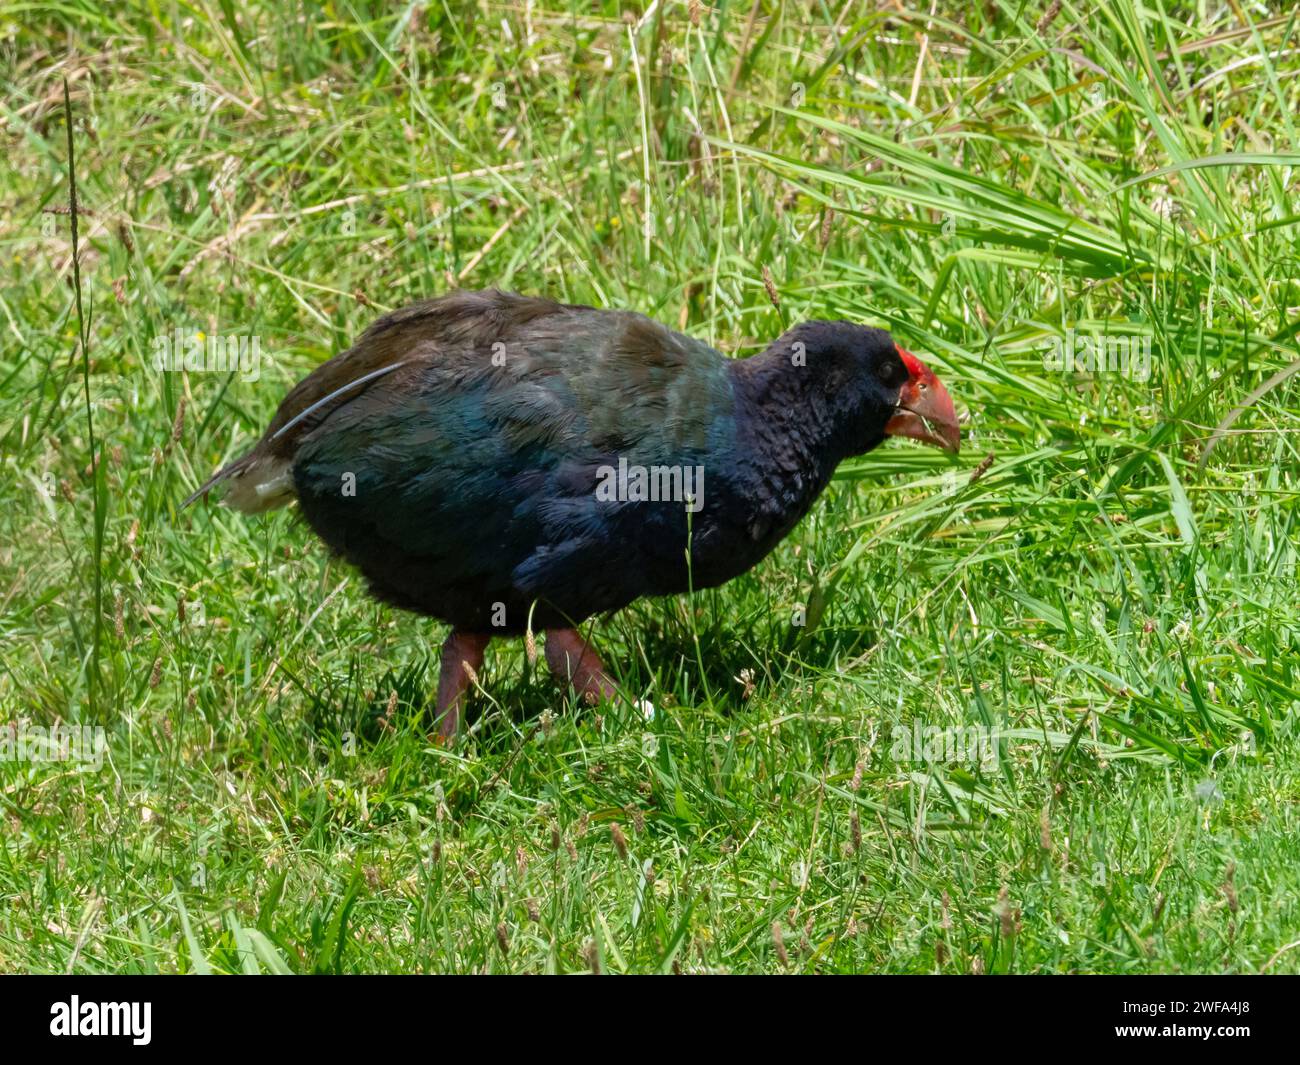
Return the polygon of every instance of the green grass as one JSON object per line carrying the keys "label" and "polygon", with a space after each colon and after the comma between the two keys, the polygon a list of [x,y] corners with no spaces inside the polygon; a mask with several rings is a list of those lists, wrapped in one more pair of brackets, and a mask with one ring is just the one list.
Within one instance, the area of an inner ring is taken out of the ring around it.
{"label": "green grass", "polygon": [[[940,3],[932,18],[853,3],[715,3],[661,3],[624,19],[615,3],[252,4],[0,4],[2,170],[0,249],[0,717],[26,727],[76,721],[106,728],[104,768],[0,761],[0,969],[55,971],[481,971],[1298,972],[1300,910],[1300,606],[1296,570],[1297,377],[1259,387],[1300,360],[1299,17],[1289,4],[1064,3],[1050,20],[1039,3]],[[882,324],[936,368],[966,416],[962,459],[894,442],[846,465],[807,521],[758,569],[716,592],[635,606],[596,625],[596,641],[623,685],[659,708],[651,721],[627,707],[575,708],[513,641],[492,645],[470,739],[450,750],[427,741],[440,628],[375,604],[290,512],[259,519],[178,503],[213,469],[255,440],[287,388],[386,309],[445,290],[457,280],[642,311],[742,355],[808,316]],[[261,338],[261,376],[155,371],[155,339],[181,330]],[[1150,341],[1151,375],[1058,370],[1045,355],[1066,330]],[[983,761],[906,757],[898,737],[925,729],[993,729],[999,739]],[[72,283],[64,77],[74,113],[84,322]],[[1206,455],[1213,429],[1244,407]],[[92,468],[88,412],[102,459]]]}

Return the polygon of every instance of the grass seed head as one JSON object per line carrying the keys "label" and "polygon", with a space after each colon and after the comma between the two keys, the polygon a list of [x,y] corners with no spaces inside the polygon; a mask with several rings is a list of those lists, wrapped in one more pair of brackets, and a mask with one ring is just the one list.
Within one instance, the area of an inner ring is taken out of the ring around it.
{"label": "grass seed head", "polygon": [[769,300],[775,309],[779,311],[781,304],[780,297],[770,269],[765,263],[762,268],[762,280]]}
{"label": "grass seed head", "polygon": [[785,945],[781,923],[778,921],[771,924],[771,934],[774,948],[781,966],[788,969],[790,964],[789,956]]}
{"label": "grass seed head", "polygon": [[1052,2],[1038,21],[1035,27],[1035,33],[1041,36],[1052,24],[1058,16],[1061,10],[1062,5],[1061,0],[1052,0]]}

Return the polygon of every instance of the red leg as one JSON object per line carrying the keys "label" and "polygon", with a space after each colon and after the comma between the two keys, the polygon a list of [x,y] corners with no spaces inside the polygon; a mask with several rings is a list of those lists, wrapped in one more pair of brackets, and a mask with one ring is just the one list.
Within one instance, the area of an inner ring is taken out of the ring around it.
{"label": "red leg", "polygon": [[577,693],[590,705],[612,697],[618,692],[597,653],[575,629],[551,629],[546,632],[545,656],[549,667],[558,678],[571,684]]}
{"label": "red leg", "polygon": [[491,638],[489,634],[467,632],[455,630],[447,637],[442,649],[436,704],[436,717],[439,722],[439,736],[445,740],[451,739],[458,732],[464,695],[473,682],[471,676],[481,670],[485,650]]}

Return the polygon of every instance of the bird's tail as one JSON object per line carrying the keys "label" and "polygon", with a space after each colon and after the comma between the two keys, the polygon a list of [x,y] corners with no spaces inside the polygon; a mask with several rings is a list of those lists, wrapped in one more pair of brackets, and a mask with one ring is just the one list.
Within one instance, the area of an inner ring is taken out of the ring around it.
{"label": "bird's tail", "polygon": [[261,513],[287,504],[296,498],[290,463],[288,459],[266,455],[255,449],[219,470],[183,502],[182,509],[209,493],[217,485],[229,481],[229,487],[222,502],[247,514]]}

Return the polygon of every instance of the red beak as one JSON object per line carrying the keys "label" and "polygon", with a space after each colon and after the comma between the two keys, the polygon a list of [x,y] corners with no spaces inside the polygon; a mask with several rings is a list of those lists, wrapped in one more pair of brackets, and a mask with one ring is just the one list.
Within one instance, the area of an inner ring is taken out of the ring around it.
{"label": "red beak", "polygon": [[888,421],[885,430],[886,435],[910,437],[955,453],[960,449],[960,431],[953,402],[946,389],[930,369],[910,352],[897,348],[909,373],[909,379],[900,390],[897,413]]}

